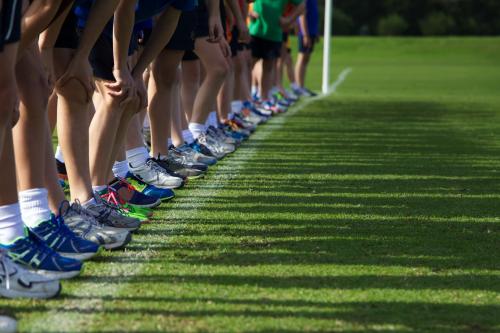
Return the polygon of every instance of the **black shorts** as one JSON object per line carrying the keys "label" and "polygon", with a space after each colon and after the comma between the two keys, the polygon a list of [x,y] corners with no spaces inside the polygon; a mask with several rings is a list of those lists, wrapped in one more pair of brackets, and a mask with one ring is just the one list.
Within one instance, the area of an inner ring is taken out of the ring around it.
{"label": "black shorts", "polygon": [[300,53],[311,54],[314,50],[314,46],[316,42],[317,38],[316,36],[311,36],[311,46],[309,47],[305,47],[303,43],[303,36],[301,35],[298,36],[298,41],[299,51]]}
{"label": "black shorts", "polygon": [[194,61],[199,59],[199,57],[193,52],[195,51],[189,50],[191,51],[186,51],[183,56],[182,61]]}
{"label": "black shorts", "polygon": [[238,42],[239,36],[239,32],[237,28],[235,27],[233,27],[232,31],[231,29],[231,34],[230,38],[229,43],[231,50],[231,55],[232,57],[236,57],[238,53],[238,51],[242,50],[242,48],[241,43]]}
{"label": "black shorts", "polygon": [[250,44],[252,53],[252,57],[259,59],[264,59],[266,60],[279,58],[281,54],[281,50],[282,42],[278,42],[265,39],[253,36]]}
{"label": "black shorts", "polygon": [[19,42],[21,35],[21,12],[22,0],[11,0],[9,1],[3,1],[2,8],[0,14],[0,51],[4,50],[3,49],[4,45]]}
{"label": "black shorts", "polygon": [[[113,73],[114,64],[113,51],[113,41],[112,37],[104,33],[102,33],[99,37],[91,52],[89,59],[91,65],[93,69],[93,73],[94,77],[110,81],[115,81]],[[138,49],[138,40],[139,38],[138,33],[134,33],[131,40],[128,54],[131,55]]]}
{"label": "black shorts", "polygon": [[182,12],[176,29],[169,43],[167,44],[166,49],[172,50],[189,51],[194,50],[195,42],[194,37],[195,37],[194,33],[196,26],[196,21],[197,15],[196,11],[188,11],[186,12]]}
{"label": "black shorts", "polygon": [[[195,11],[197,15],[196,20],[197,23],[194,32],[194,38],[209,37],[209,25],[208,27],[209,15],[208,10],[206,6],[205,1],[201,0],[203,1],[198,1],[198,5]],[[226,15],[225,11],[224,2],[220,0],[220,14],[222,22],[226,22]],[[226,34],[226,24],[222,24],[224,30],[224,34]]]}
{"label": "black shorts", "polygon": [[54,47],[57,48],[73,49],[77,49],[79,44],[79,34],[77,26],[78,17],[73,13],[72,9],[65,20],[58,36]]}

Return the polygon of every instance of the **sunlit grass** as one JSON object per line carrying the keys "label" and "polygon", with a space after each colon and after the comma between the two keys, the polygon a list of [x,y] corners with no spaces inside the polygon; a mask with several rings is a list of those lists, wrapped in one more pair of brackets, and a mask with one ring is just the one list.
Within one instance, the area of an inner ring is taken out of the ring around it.
{"label": "sunlit grass", "polygon": [[[334,75],[349,66],[354,70],[337,94],[315,103],[291,117],[272,120],[237,152],[212,170],[209,176],[177,192],[178,198],[158,209],[155,221],[138,232],[131,246],[124,252],[105,253],[87,266],[83,277],[64,283],[64,294],[53,301],[0,301],[0,311],[20,317],[22,330],[35,332],[100,331],[115,332],[212,331],[293,332],[316,331],[360,332],[500,332],[500,94],[500,44],[497,39],[389,39],[344,38],[334,41]],[[320,58],[313,59],[311,87],[318,88]]]}

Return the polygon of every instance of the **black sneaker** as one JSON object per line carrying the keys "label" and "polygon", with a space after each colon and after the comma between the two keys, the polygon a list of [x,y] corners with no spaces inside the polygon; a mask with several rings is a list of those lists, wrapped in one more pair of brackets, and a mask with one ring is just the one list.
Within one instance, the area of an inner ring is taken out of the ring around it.
{"label": "black sneaker", "polygon": [[169,173],[173,172],[173,175],[179,175],[183,177],[190,179],[195,179],[203,177],[205,173],[202,171],[196,169],[192,169],[187,167],[181,163],[180,163],[170,156],[164,157],[159,156],[153,160],[161,167],[165,169]]}

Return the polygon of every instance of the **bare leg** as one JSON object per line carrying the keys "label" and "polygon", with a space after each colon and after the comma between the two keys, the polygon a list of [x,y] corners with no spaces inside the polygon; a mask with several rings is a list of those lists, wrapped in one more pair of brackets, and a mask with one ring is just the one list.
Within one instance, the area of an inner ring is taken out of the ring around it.
{"label": "bare leg", "polygon": [[172,91],[172,103],[171,126],[171,136],[173,145],[177,147],[185,143],[182,134],[182,128],[187,128],[187,124],[186,117],[184,117],[179,94],[180,94],[180,77],[181,75],[180,70],[177,70],[177,75],[176,82]]}
{"label": "bare leg", "polygon": [[192,117],[189,121],[193,123],[205,124],[209,114],[215,104],[217,94],[228,72],[228,66],[223,54],[218,44],[210,43],[204,38],[198,38],[195,42],[195,52],[200,58],[206,72],[206,75],[196,97],[194,104]]}
{"label": "bare leg", "polygon": [[18,191],[44,187],[45,169],[44,165],[46,149],[45,145],[46,139],[46,114],[48,99],[48,86],[45,72],[41,64],[41,59],[38,51],[35,47],[31,47],[21,58],[16,67],[16,71],[21,102],[20,107],[20,119],[13,131],[14,137],[15,157],[17,172],[19,178]]}
{"label": "bare leg", "polygon": [[[195,98],[200,86],[200,60],[194,60],[190,61],[182,61],[182,84],[181,88],[182,104],[182,108],[187,117],[187,121],[191,120]],[[188,127],[183,127],[184,129]]]}
{"label": "bare leg", "polygon": [[307,69],[308,64],[310,59],[310,54],[300,53],[299,53],[295,71],[295,75],[297,82],[300,87],[304,87]]}
{"label": "bare leg", "polygon": [[[62,87],[57,87],[57,94],[58,132],[59,144],[63,152],[69,181],[72,200],[78,200],[85,202],[92,198],[92,185],[90,176],[89,161],[89,103],[87,100],[87,94],[84,87],[76,80],[70,80]],[[73,51],[66,49],[56,49],[55,52],[56,75],[62,75],[70,61]]]}
{"label": "bare leg", "polygon": [[262,61],[262,72],[260,78],[261,78],[260,83],[260,92],[262,100],[268,99],[270,91],[272,87],[273,83],[274,74],[276,66],[276,59],[266,59]]}
{"label": "bare leg", "polygon": [[233,60],[235,76],[234,85],[234,93],[233,100],[240,100],[242,101],[251,99],[250,92],[249,80],[248,75],[248,68],[247,66],[244,52],[238,52],[237,56]]}
{"label": "bare leg", "polygon": [[0,164],[2,167],[2,177],[0,177],[0,206],[10,205],[18,202],[16,178],[16,171],[15,167],[12,137],[12,116],[16,101],[16,87],[15,62],[17,54],[17,44],[5,45],[4,49],[0,54],[0,150]]}
{"label": "bare leg", "polygon": [[121,144],[122,144],[131,118],[137,110],[139,101],[135,100],[124,106],[120,105],[121,99],[112,96],[108,94],[108,88],[104,85],[104,81],[99,80],[95,82],[101,99],[98,107],[90,125],[90,138],[89,142],[90,152],[90,165],[92,184],[95,186],[107,185],[108,181],[109,173],[114,163]]}
{"label": "bare leg", "polygon": [[229,115],[231,112],[231,103],[233,99],[235,86],[235,79],[234,68],[232,63],[232,59],[228,59],[228,66],[229,70],[223,85],[222,86],[217,97],[218,107],[217,106],[218,116],[220,121],[224,121],[228,119]]}
{"label": "bare leg", "polygon": [[184,52],[165,49],[160,54],[154,62],[152,68],[150,87],[150,93],[149,112],[151,131],[151,151],[153,156],[164,155],[168,155],[168,151],[167,142],[170,137],[171,123],[171,118],[173,106],[173,91],[174,93],[177,77],[177,68],[181,61]]}

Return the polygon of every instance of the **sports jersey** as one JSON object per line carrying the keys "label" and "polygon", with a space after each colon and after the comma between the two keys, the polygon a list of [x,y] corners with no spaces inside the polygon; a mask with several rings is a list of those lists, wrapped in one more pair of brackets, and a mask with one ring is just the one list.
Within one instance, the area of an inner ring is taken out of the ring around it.
{"label": "sports jersey", "polygon": [[259,17],[256,19],[251,21],[250,26],[250,34],[253,36],[272,41],[281,42],[283,31],[280,24],[280,20],[285,10],[285,6],[290,3],[294,5],[300,5],[304,0],[256,0],[253,5],[253,11],[257,13]]}
{"label": "sports jersey", "polygon": [[[309,35],[314,37],[318,36],[319,32],[319,17],[318,0],[305,0],[306,8],[306,19]],[[303,35],[302,29],[299,29],[299,35]]]}

